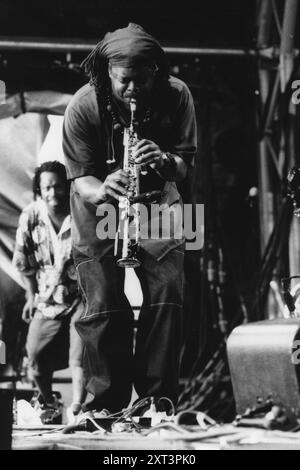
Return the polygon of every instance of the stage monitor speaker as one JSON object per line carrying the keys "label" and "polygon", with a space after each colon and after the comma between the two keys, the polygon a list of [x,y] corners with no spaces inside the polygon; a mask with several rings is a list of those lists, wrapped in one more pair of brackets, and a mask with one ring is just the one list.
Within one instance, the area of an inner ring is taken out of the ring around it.
{"label": "stage monitor speaker", "polygon": [[228,339],[227,350],[229,365],[237,413],[243,415],[249,408],[253,409],[269,402],[284,408],[287,415],[300,417],[300,319],[277,319],[251,323],[239,326],[233,330]]}
{"label": "stage monitor speaker", "polygon": [[13,411],[13,389],[6,389],[2,388],[4,389],[0,389],[0,450],[11,450],[12,431]]}

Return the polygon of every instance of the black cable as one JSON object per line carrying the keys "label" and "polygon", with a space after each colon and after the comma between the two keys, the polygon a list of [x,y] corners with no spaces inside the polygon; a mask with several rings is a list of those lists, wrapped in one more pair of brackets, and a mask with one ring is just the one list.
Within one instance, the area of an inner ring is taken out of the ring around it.
{"label": "black cable", "polygon": [[292,213],[291,206],[288,200],[284,198],[278,218],[275,224],[263,257],[260,269],[257,276],[257,281],[255,289],[256,294],[250,311],[251,318],[255,317],[254,313],[259,307],[259,313],[258,318],[260,319],[264,311],[267,294],[269,290],[269,285],[272,278],[274,268],[276,264],[281,257],[289,234],[292,217]]}

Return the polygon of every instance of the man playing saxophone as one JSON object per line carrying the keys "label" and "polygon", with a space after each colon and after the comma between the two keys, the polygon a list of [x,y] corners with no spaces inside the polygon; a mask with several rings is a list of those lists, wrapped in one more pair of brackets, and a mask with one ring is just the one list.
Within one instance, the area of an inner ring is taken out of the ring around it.
{"label": "man playing saxophone", "polygon": [[76,327],[83,340],[86,352],[87,398],[84,409],[88,411],[108,409],[112,414],[127,406],[131,398],[133,383],[139,397],[167,397],[177,404],[183,296],[183,271],[184,237],[175,237],[174,233],[157,238],[145,237],[140,239],[139,260],[135,268],[143,293],[143,302],[139,316],[134,355],[133,350],[133,313],[124,291],[124,270],[118,266],[114,254],[114,240],[97,236],[96,227],[99,221],[96,212],[100,205],[113,204],[118,208],[119,201],[128,196],[130,176],[124,164],[124,134],[131,124],[132,114],[130,104],[135,101],[135,129],[139,137],[133,151],[135,163],[141,170],[139,192],[161,194],[160,205],[164,208],[161,217],[167,216],[172,208],[173,217],[180,223],[181,200],[175,183],[186,178],[188,168],[192,166],[196,150],[196,125],[193,98],[184,82],[169,75],[165,54],[159,43],[140,26],[130,23],[127,27],[106,34],[86,59],[84,65],[91,81],[75,94],[65,112],[63,142],[66,166],[71,185],[71,197],[73,252],[79,282],[85,302],[85,310]]}

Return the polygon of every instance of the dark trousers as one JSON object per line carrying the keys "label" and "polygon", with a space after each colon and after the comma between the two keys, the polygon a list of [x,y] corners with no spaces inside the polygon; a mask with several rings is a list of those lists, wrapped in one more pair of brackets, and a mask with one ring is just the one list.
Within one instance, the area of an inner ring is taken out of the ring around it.
{"label": "dark trousers", "polygon": [[83,341],[85,349],[84,369],[87,381],[87,398],[84,408],[88,410],[99,410],[106,408],[113,412],[119,411],[130,403],[133,383],[140,398],[148,396],[168,397],[176,404],[178,393],[179,363],[182,329],[183,277],[183,248],[179,247],[168,253],[160,262],[144,251],[141,252],[142,265],[135,270],[140,282],[143,294],[143,301],[138,320],[135,349],[133,354],[133,312],[124,292],[124,284],[125,270],[117,266],[113,256],[108,256],[99,261],[75,255],[75,263],[77,267],[78,279],[85,303],[85,311],[75,325]]}

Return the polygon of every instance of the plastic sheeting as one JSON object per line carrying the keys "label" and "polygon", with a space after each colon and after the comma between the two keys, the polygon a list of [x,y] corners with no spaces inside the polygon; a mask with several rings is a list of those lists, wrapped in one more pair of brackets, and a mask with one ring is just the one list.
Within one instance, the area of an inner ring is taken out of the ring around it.
{"label": "plastic sheeting", "polygon": [[32,113],[37,113],[55,115],[63,115],[67,105],[70,100],[72,95],[60,93],[53,91],[45,90],[47,91],[31,91],[21,92],[7,97],[5,103],[0,105],[0,119],[6,118],[11,116],[16,117],[23,113],[31,112]]}
{"label": "plastic sheeting", "polygon": [[61,136],[51,130],[53,117],[49,115],[57,115],[56,119],[62,122],[64,111],[72,96],[50,91],[27,92],[7,97],[4,103],[0,102],[0,338],[6,343],[6,364],[13,364],[14,368],[18,369],[26,334],[26,326],[21,319],[21,314],[24,303],[24,291],[22,287],[23,283],[21,277],[12,265],[12,255],[14,247],[16,230],[21,210],[32,200],[32,179],[36,165],[40,162],[40,157],[45,157],[41,160],[52,159],[62,159],[61,142]]}
{"label": "plastic sheeting", "polygon": [[[11,264],[11,260],[14,247],[16,229],[20,212],[32,199],[32,179],[36,165],[40,162],[39,156],[42,152],[42,161],[58,159],[62,161],[61,138],[55,139],[55,134],[49,132],[51,121],[51,115],[61,115],[60,122],[62,122],[62,116],[72,95],[48,91],[30,91],[8,97],[5,103],[0,105],[0,269],[22,286],[21,278]],[[48,151],[45,153],[45,143],[52,141],[52,147],[47,144]],[[53,135],[51,140],[47,139],[48,133]],[[0,290],[2,284],[0,275]]]}

